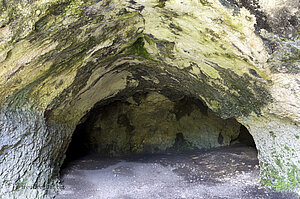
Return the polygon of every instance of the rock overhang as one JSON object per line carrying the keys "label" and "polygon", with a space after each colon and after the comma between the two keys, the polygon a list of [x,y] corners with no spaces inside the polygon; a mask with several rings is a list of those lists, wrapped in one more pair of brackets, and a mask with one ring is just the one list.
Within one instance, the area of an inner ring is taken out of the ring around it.
{"label": "rock overhang", "polygon": [[[93,108],[120,98],[125,98],[139,91],[157,91],[171,98],[179,98],[185,95],[200,99],[212,110],[224,118],[235,117],[250,130],[261,152],[260,161],[272,166],[262,171],[262,176],[277,170],[284,181],[268,181],[264,184],[282,184],[289,181],[292,172],[293,185],[298,186],[297,180],[299,163],[299,149],[296,145],[299,134],[299,86],[297,50],[289,50],[288,45],[297,46],[297,40],[295,36],[274,40],[278,33],[280,38],[286,35],[279,31],[272,33],[260,31],[255,27],[260,15],[243,7],[238,9],[226,8],[218,1],[181,1],[177,0],[159,1],[91,1],[87,2],[77,0],[73,1],[35,1],[31,7],[26,0],[14,5],[8,5],[2,14],[1,42],[1,81],[0,90],[3,115],[8,111],[33,112],[40,116],[39,122],[46,120],[44,132],[52,128],[54,134],[59,125],[67,125],[70,130],[65,135],[66,142],[60,143],[61,151],[65,150],[73,130],[83,117]],[[286,138],[283,143],[278,137],[286,134],[293,138],[293,150],[280,152],[290,141]],[[297,14],[294,6],[285,7],[290,10],[293,16]],[[271,54],[268,45],[273,43],[277,45]],[[264,4],[261,12],[269,13],[268,6]],[[10,125],[2,115],[2,126]],[[55,157],[49,162],[61,162],[60,157]],[[286,59],[287,70],[279,66]],[[55,151],[60,151],[59,147],[53,151],[47,151],[55,156]],[[285,49],[285,56],[280,56],[281,49]],[[3,128],[2,132],[5,136],[8,130]],[[292,189],[283,185],[282,190]],[[278,128],[278,123],[286,128]],[[272,131],[275,136],[268,137]],[[277,165],[278,160],[285,163]],[[274,179],[273,175],[265,179]],[[290,29],[295,34],[295,27]],[[288,121],[281,119],[288,116]],[[271,23],[273,29],[277,26]],[[285,96],[279,95],[283,92]]]}

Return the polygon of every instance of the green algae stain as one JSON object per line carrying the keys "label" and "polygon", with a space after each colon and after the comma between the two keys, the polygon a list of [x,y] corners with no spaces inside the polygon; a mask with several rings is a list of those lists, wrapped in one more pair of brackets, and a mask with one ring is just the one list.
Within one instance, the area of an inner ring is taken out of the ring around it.
{"label": "green algae stain", "polygon": [[284,150],[290,151],[289,147],[287,146],[283,147],[286,149]]}
{"label": "green algae stain", "polygon": [[140,12],[136,11],[134,12],[126,13],[122,15],[118,18],[116,19],[119,20],[123,20],[137,16],[139,13]]}
{"label": "green algae stain", "polygon": [[261,166],[263,165],[260,166],[261,170],[261,176],[260,183],[275,190],[275,191],[282,192],[288,192],[292,191],[297,187],[299,186],[300,182],[300,172],[299,168],[295,165],[287,165],[287,171],[284,175],[278,171],[275,167],[274,167],[270,165]]}
{"label": "green algae stain", "polygon": [[144,38],[141,37],[137,39],[130,48],[128,52],[126,53],[133,55],[137,55],[142,57],[147,58],[149,57],[149,53],[147,51],[144,46],[145,45]]}
{"label": "green algae stain", "polygon": [[167,0],[159,0],[157,5],[153,7],[165,8],[163,7],[165,7],[165,4]]}

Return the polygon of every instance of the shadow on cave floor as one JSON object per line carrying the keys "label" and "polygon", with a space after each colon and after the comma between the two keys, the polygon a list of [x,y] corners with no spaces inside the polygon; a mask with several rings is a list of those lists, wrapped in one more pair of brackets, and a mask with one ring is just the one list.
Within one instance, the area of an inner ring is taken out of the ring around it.
{"label": "shadow on cave floor", "polygon": [[179,199],[188,198],[219,199],[223,198],[238,199],[282,199],[280,198],[296,199],[297,197],[291,194],[285,193],[272,192],[265,189],[258,184],[259,169],[256,149],[242,144],[236,144],[228,147],[223,147],[205,150],[184,151],[184,152],[173,151],[156,154],[149,154],[127,155],[111,158],[105,158],[91,153],[68,163],[62,171],[62,184],[64,187],[55,198],[58,199],[90,199],[94,198],[105,199],[111,198],[116,199],[160,199]]}

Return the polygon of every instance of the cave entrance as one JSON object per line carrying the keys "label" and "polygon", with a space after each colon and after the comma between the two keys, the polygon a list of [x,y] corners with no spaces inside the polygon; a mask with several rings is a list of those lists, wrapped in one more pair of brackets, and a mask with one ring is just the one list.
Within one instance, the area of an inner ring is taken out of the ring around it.
{"label": "cave entrance", "polygon": [[66,163],[91,153],[95,153],[105,157],[114,157],[129,154],[145,153],[149,154],[172,151],[185,151],[197,149],[206,149],[234,145],[238,144],[255,148],[254,140],[246,128],[234,119],[222,119],[214,114],[202,101],[188,97],[184,97],[174,102],[161,94],[152,92],[154,93],[137,93],[128,99],[120,101],[115,101],[107,105],[93,109],[86,117],[84,121],[78,125],[73,135],[72,140],[66,153]]}
{"label": "cave entrance", "polygon": [[[77,127],[66,154],[66,159],[61,174],[63,184],[65,188],[56,198],[60,199],[73,198],[92,198],[96,197],[105,198],[171,198],[191,198],[210,195],[218,197],[225,193],[202,193],[201,190],[224,190],[229,187],[228,198],[237,198],[233,193],[238,193],[242,190],[252,190],[257,192],[255,186],[258,186],[258,161],[254,141],[246,128],[233,119],[222,119],[209,110],[201,101],[188,97],[184,97],[174,101],[158,93],[138,93],[125,100],[116,100],[104,106],[94,108]],[[251,183],[254,187],[243,187]],[[224,179],[229,179],[228,184],[224,183]],[[246,182],[240,183],[241,178]],[[233,186],[233,182],[238,182]],[[237,189],[232,191],[232,187]]]}

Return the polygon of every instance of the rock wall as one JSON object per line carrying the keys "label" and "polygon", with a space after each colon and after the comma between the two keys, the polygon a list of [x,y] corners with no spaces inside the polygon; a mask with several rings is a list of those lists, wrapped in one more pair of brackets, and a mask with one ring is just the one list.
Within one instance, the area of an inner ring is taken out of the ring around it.
{"label": "rock wall", "polygon": [[143,152],[150,153],[164,151],[168,149],[175,150],[182,150],[208,148],[230,145],[231,141],[236,140],[240,132],[240,124],[233,119],[224,120],[216,116],[199,101],[195,101],[186,98],[173,102],[161,94],[152,92],[147,94],[136,94],[128,99],[124,102],[114,102],[97,110],[88,118],[83,127],[78,130],[78,134],[82,133],[79,139],[81,144],[86,144],[85,148],[101,154],[114,156],[122,154]]}
{"label": "rock wall", "polygon": [[68,0],[1,0],[0,5],[0,126],[0,177],[1,184],[0,195],[4,198],[42,198],[49,193],[49,187],[55,190],[55,180],[74,129],[93,107],[104,105],[120,99],[125,99],[139,92],[159,92],[173,101],[186,96],[201,100],[214,112],[224,119],[233,117],[249,129],[255,140],[259,153],[261,168],[261,183],[281,191],[293,191],[300,194],[300,180],[299,176],[300,160],[299,129],[300,120],[299,35],[299,2],[282,0],[263,1],[223,0],[137,0],[133,1],[109,0],[96,1]]}

